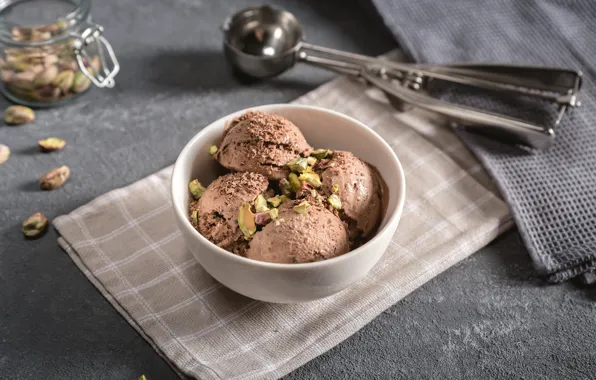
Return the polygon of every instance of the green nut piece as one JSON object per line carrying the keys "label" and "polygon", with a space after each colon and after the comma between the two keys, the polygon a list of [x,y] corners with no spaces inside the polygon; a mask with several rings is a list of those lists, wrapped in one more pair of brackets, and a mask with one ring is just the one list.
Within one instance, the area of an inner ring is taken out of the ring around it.
{"label": "green nut piece", "polygon": [[193,212],[192,210],[191,217],[190,215],[191,222],[193,226],[198,226],[198,210],[194,210]]}
{"label": "green nut piece", "polygon": [[339,190],[339,186],[338,184],[334,184],[332,187],[332,191],[335,193],[337,193]]}
{"label": "green nut piece", "polygon": [[288,179],[291,189],[293,192],[297,192],[301,189],[302,185],[302,184],[298,176],[294,173],[290,173],[288,177]]}
{"label": "green nut piece", "polygon": [[272,220],[276,220],[278,218],[279,212],[277,208],[272,208],[274,209],[269,210],[269,215],[271,219]]}
{"label": "green nut piece", "polygon": [[22,231],[25,236],[29,238],[37,237],[46,229],[48,222],[46,216],[39,212],[32,215],[23,221],[22,226]]}
{"label": "green nut piece", "polygon": [[38,73],[34,80],[34,87],[41,87],[46,86],[52,83],[58,74],[58,68],[54,65],[46,67],[42,72]]}
{"label": "green nut piece", "polygon": [[286,197],[288,196],[282,195],[280,197],[281,204],[282,204],[290,200],[290,198]]}
{"label": "green nut piece", "polygon": [[311,154],[311,156],[316,158],[317,159],[322,159],[326,158],[330,153],[331,155],[331,151],[326,149],[316,149],[318,150],[314,150]]}
{"label": "green nut piece", "polygon": [[258,213],[265,212],[269,211],[269,207],[267,205],[267,201],[263,195],[259,194],[256,198],[254,202],[255,210]]}
{"label": "green nut piece", "polygon": [[340,210],[343,207],[339,198],[336,194],[333,194],[328,197],[328,201],[331,206],[336,209]]}
{"label": "green nut piece", "polygon": [[279,195],[277,195],[273,197],[267,199],[267,202],[273,206],[273,207],[277,207],[282,203]]}
{"label": "green nut piece", "polygon": [[241,230],[244,235],[245,239],[250,239],[250,237],[256,233],[256,229],[255,216],[251,210],[249,203],[243,203],[240,207],[238,213],[238,224]]}
{"label": "green nut piece", "polygon": [[215,155],[218,151],[218,147],[215,145],[211,145],[209,149],[209,154],[211,155]]}
{"label": "green nut piece", "polygon": [[23,106],[14,105],[8,107],[4,112],[4,121],[8,124],[19,125],[31,122],[35,120],[35,115],[34,111],[30,108]]}
{"label": "green nut piece", "polygon": [[53,137],[42,140],[39,140],[37,144],[40,149],[44,152],[50,152],[59,150],[63,149],[66,144],[66,141],[58,138]]}
{"label": "green nut piece", "polygon": [[293,211],[299,214],[305,214],[310,206],[310,205],[308,202],[304,201],[299,204],[293,207]]}
{"label": "green nut piece", "polygon": [[292,189],[291,185],[287,179],[284,178],[280,180],[279,185],[280,188],[283,195],[283,196],[290,197],[291,195]]}
{"label": "green nut piece", "polygon": [[53,190],[58,188],[62,186],[68,179],[70,175],[70,170],[68,166],[62,166],[51,170],[45,174],[40,178],[40,188],[43,190]]}
{"label": "green nut piece", "polygon": [[84,75],[81,71],[77,71],[74,75],[73,83],[71,88],[74,93],[78,93],[82,92],[86,90],[90,87],[91,83],[91,80]]}
{"label": "green nut piece", "polygon": [[317,191],[313,189],[309,192],[311,192],[311,196],[314,197],[316,197],[318,193],[317,192]]}
{"label": "green nut piece", "polygon": [[306,173],[302,173],[298,178],[300,178],[298,179],[305,182],[316,188],[320,188],[322,185],[319,175],[315,173],[305,172]]}
{"label": "green nut piece", "polygon": [[312,156],[309,156],[307,159],[307,161],[308,165],[313,166],[316,164],[317,160],[318,159]]}
{"label": "green nut piece", "polygon": [[198,180],[199,179],[194,179],[188,185],[190,193],[192,194],[193,198],[198,200],[204,193],[206,189],[202,185]]}
{"label": "green nut piece", "polygon": [[305,171],[308,165],[308,160],[305,158],[298,157],[290,161],[286,164],[290,169],[291,171],[298,172],[300,173]]}
{"label": "green nut piece", "polygon": [[65,93],[72,87],[74,80],[75,73],[71,70],[63,70],[56,76],[52,82],[52,86],[53,85],[58,88],[64,93]]}
{"label": "green nut piece", "polygon": [[1,144],[0,145],[0,164],[2,164],[8,160],[11,152],[9,147],[5,145]]}

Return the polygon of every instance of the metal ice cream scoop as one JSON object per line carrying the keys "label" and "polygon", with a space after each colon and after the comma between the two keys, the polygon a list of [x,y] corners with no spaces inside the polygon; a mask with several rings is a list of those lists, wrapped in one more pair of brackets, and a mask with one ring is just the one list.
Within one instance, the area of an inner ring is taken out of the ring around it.
{"label": "metal ice cream scoop", "polygon": [[[358,77],[385,92],[393,104],[401,108],[405,105],[414,106],[440,114],[457,124],[471,128],[479,133],[486,132],[504,142],[524,145],[537,149],[545,149],[553,143],[555,134],[554,127],[560,122],[568,108],[580,105],[577,96],[581,86],[581,72],[558,68],[488,64],[456,64],[450,65],[406,64],[350,53],[306,43],[301,25],[292,14],[280,8],[267,5],[240,11],[226,19],[222,27],[224,34],[224,50],[226,58],[237,70],[252,77],[263,78],[275,76],[285,71],[298,62],[303,62],[344,74]],[[558,108],[558,115],[553,126],[541,126],[508,116],[447,102],[425,94],[424,89],[430,80],[445,81],[483,89],[538,98],[556,104]]]}

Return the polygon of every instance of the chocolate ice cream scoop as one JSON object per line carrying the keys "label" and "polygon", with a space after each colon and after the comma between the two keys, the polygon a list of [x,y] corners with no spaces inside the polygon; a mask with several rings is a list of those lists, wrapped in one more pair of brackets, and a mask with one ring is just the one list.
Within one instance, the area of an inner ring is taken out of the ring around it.
{"label": "chocolate ice cream scoop", "polygon": [[244,172],[249,171],[262,174],[271,180],[279,180],[286,177],[289,173],[289,169],[285,166],[287,162],[301,155],[305,156],[309,154],[312,149],[298,128],[287,119],[277,115],[268,114],[261,112],[247,112],[235,120],[225,129],[222,143],[214,157],[218,160],[221,165],[231,170]]}
{"label": "chocolate ice cream scoop", "polygon": [[321,190],[327,197],[335,193],[341,202],[341,214],[348,224],[350,229],[350,235],[352,239],[357,237],[368,238],[376,229],[380,221],[382,210],[382,188],[379,177],[374,169],[351,153],[343,151],[334,151],[331,156],[318,164],[315,170],[320,173],[323,185]]}
{"label": "chocolate ice cream scoop", "polygon": [[210,184],[206,189],[198,202],[198,227],[201,234],[214,243],[223,248],[240,254],[246,243],[238,224],[238,213],[240,206],[244,203],[252,203],[257,196],[267,190],[268,184],[267,178],[260,174],[247,172],[245,173],[232,173],[221,176]]}
{"label": "chocolate ice cream scoop", "polygon": [[321,205],[315,204],[306,204],[301,200],[285,203],[280,207],[278,216],[275,221],[269,223],[260,231],[255,234],[250,242],[250,246],[246,253],[246,257],[256,260],[277,263],[303,263],[319,261],[339,256],[349,251],[348,233],[343,222],[331,212]]}

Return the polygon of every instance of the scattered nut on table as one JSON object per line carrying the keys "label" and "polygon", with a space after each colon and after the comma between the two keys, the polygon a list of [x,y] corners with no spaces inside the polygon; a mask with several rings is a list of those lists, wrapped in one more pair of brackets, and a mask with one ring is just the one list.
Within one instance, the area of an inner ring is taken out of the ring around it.
{"label": "scattered nut on table", "polygon": [[51,170],[45,174],[40,178],[40,188],[43,190],[53,190],[58,188],[66,182],[70,175],[70,170],[68,166],[62,166]]}
{"label": "scattered nut on table", "polygon": [[1,144],[0,145],[0,164],[2,164],[7,161],[10,156],[10,154],[11,152],[9,147],[5,145]]}
{"label": "scattered nut on table", "polygon": [[41,151],[46,152],[50,152],[59,150],[63,149],[66,144],[66,141],[58,138],[52,137],[43,140],[39,140],[37,144]]}
{"label": "scattered nut on table", "polygon": [[47,225],[47,217],[41,213],[37,212],[29,217],[23,221],[22,226],[22,231],[25,236],[29,238],[37,237],[46,229]]}
{"label": "scattered nut on table", "polygon": [[15,125],[19,125],[31,122],[35,120],[35,113],[31,108],[23,106],[17,105],[12,105],[7,108],[4,112],[4,121],[8,124]]}

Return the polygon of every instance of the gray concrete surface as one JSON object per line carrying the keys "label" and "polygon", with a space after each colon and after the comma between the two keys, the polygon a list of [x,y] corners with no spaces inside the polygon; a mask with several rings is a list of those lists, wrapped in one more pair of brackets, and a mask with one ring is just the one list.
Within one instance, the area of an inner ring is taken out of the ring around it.
{"label": "gray concrete surface", "polygon": [[[243,84],[229,74],[221,55],[219,24],[229,12],[259,2],[245,1],[156,0],[151,2],[108,0],[94,3],[93,19],[106,27],[106,35],[112,42],[123,66],[115,90],[96,90],[68,107],[38,112],[37,123],[19,127],[0,126],[0,142],[10,145],[14,156],[0,168],[0,379],[83,379],[130,380],[144,373],[149,380],[175,379],[173,371],[100,295],[56,244],[56,233],[51,229],[42,239],[25,241],[19,230],[20,221],[35,211],[43,211],[51,218],[64,214],[109,190],[126,185],[172,163],[187,140],[211,120],[235,110],[263,103],[287,102],[332,78],[330,74],[303,66],[267,83]],[[345,342],[288,375],[287,379],[369,378],[374,379],[513,378],[536,379],[588,379],[596,374],[595,290],[572,285],[546,286],[534,278],[530,262],[517,234],[512,231],[466,261],[444,273],[390,309]],[[286,0],[277,2],[299,15],[312,42],[368,54],[380,54],[394,47],[394,42],[364,0],[355,2]],[[72,167],[72,178],[64,188],[50,193],[38,191],[37,178],[47,170],[64,163]],[[36,152],[35,141],[48,136],[61,136],[70,142],[65,150],[48,156]]]}

